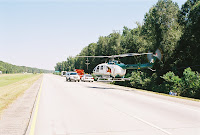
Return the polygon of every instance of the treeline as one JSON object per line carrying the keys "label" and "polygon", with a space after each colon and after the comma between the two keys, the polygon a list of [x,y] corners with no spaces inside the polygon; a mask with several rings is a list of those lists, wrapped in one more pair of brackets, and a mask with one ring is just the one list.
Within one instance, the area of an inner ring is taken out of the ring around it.
{"label": "treeline", "polygon": [[26,73],[24,72],[31,73],[50,73],[53,71],[41,69],[28,67],[24,66],[18,66],[14,65],[1,61],[0,62],[0,71],[3,71],[1,72],[5,74],[16,73]]}
{"label": "treeline", "polygon": [[[200,72],[200,27],[200,0],[188,0],[179,8],[178,4],[170,0],[160,0],[148,10],[150,11],[144,15],[144,19],[143,24],[137,23],[137,28],[131,29],[124,27],[122,32],[115,31],[107,36],[100,36],[97,43],[92,43],[85,47],[78,55],[88,55],[90,56],[123,54],[124,53],[143,52],[147,52],[149,51],[154,52],[158,48],[162,49],[163,56],[162,61],[156,62],[154,66],[157,72],[153,72],[149,70],[144,70],[137,72],[132,70],[128,70],[127,77],[133,77],[136,75],[141,76],[142,80],[149,81],[147,82],[153,86],[141,86],[140,88],[161,92],[168,93],[171,88],[167,88],[164,84],[168,81],[163,77],[159,77],[166,75],[166,73],[170,71],[174,73],[174,76],[178,76],[184,80],[184,71],[188,66],[192,69],[191,73],[192,75],[194,70]],[[106,61],[106,59],[98,59],[90,58],[89,70],[86,69],[86,64],[85,58],[69,57],[66,61],[60,62],[56,64],[55,69],[56,71],[60,71],[64,70],[68,71],[81,68],[90,73],[91,73],[94,67],[98,64]],[[130,57],[122,58],[119,60],[126,64],[135,63],[142,63],[147,62],[146,56],[136,57]],[[134,83],[135,79],[132,79],[132,83],[127,84],[127,81],[125,84],[119,83],[122,85],[129,85],[133,87],[137,87]],[[192,92],[193,87],[190,87],[189,92]],[[194,95],[189,97],[200,98],[193,94]],[[195,86],[198,90],[200,91],[200,88]],[[181,94],[184,96],[190,96],[185,94]],[[160,86],[155,88],[154,86]]]}

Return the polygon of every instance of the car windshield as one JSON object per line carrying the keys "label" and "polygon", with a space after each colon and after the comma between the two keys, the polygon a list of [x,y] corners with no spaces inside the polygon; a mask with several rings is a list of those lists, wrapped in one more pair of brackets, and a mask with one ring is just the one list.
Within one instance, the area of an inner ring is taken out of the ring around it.
{"label": "car windshield", "polygon": [[70,75],[77,75],[77,73],[70,73]]}

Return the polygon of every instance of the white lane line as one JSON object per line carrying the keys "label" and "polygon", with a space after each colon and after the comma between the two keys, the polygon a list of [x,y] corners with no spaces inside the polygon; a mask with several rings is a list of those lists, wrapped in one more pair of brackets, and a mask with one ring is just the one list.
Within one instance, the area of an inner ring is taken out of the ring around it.
{"label": "white lane line", "polygon": [[[147,99],[157,102],[164,103],[165,104],[177,106],[182,108],[185,109],[193,111],[200,113],[200,110],[196,110],[199,109],[197,107],[193,107],[193,108],[197,108],[198,109],[193,109],[189,107],[189,105],[179,103],[172,101],[168,100],[170,101],[166,102],[165,99],[154,97],[152,97],[148,95],[143,95],[140,93],[135,93],[146,97],[149,98]],[[125,91],[127,89],[132,90],[132,89],[121,86],[119,86],[123,88],[124,89],[118,88],[117,88],[118,86],[115,88],[118,90]],[[155,93],[151,93],[149,94],[154,94],[158,96],[159,96],[159,95]],[[109,87],[111,85],[105,85]],[[174,97],[169,97],[169,99],[172,98]],[[165,95],[160,95],[163,96]],[[185,100],[187,99],[182,99]]]}
{"label": "white lane line", "polygon": [[169,135],[173,134],[157,126],[152,123],[148,122],[145,120],[143,120],[143,119],[136,116],[133,116],[127,113],[120,110],[114,106],[112,105],[110,105],[111,107],[124,114],[134,118],[148,125],[161,131]]}
{"label": "white lane line", "polygon": [[170,135],[173,134],[157,126],[152,123],[146,121],[141,118],[140,118],[136,116],[134,116],[120,110],[112,104],[108,103],[104,101],[105,104],[107,104],[119,112],[131,117],[132,117],[150,126],[165,133],[166,134]]}
{"label": "white lane line", "polygon": [[[189,111],[194,111],[200,113],[200,110],[196,110],[196,109],[189,108],[189,105],[187,105],[175,102],[169,100],[167,103],[164,99],[157,99],[149,97],[145,95],[143,96],[145,96],[149,99],[147,100],[151,100],[157,103],[158,102],[165,104],[167,104],[171,106],[173,105],[174,106],[180,107],[184,109],[191,110]],[[196,108],[198,107],[194,107],[192,108]]]}
{"label": "white lane line", "polygon": [[147,124],[150,125],[150,126],[155,128],[169,135],[173,134],[169,132],[153,124],[142,119],[136,116],[131,116],[139,120],[139,121],[143,121],[142,122]]}

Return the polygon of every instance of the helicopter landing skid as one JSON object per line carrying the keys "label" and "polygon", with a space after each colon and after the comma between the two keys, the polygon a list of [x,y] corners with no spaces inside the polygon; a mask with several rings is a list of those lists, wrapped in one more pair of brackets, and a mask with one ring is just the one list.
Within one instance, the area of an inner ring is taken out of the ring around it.
{"label": "helicopter landing skid", "polygon": [[122,81],[130,81],[130,78],[98,78],[98,80],[96,81],[101,82],[109,82]]}

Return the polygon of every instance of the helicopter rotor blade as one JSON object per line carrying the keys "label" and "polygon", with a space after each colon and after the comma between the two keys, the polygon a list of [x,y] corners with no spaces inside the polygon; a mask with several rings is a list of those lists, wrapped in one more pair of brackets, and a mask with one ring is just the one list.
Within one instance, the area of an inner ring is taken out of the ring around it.
{"label": "helicopter rotor blade", "polygon": [[91,57],[98,58],[111,58],[113,56],[75,56],[78,57],[84,57],[88,58],[86,57],[91,58]]}
{"label": "helicopter rotor blade", "polygon": [[149,52],[147,53],[129,53],[117,55],[105,56],[75,56],[78,57],[86,57],[91,58],[89,57],[100,58],[110,58],[123,57],[134,56],[147,55],[151,55],[154,53]]}
{"label": "helicopter rotor blade", "polygon": [[117,55],[113,55],[113,57],[124,57],[133,56],[137,56],[149,54],[154,54],[150,52],[148,53],[130,53]]}

